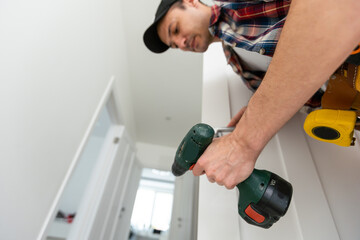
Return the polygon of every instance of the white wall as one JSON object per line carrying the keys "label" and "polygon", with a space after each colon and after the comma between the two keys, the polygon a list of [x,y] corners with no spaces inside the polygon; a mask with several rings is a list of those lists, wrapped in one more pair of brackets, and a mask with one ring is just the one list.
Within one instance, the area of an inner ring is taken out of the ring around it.
{"label": "white wall", "polygon": [[[360,167],[360,149],[359,132],[356,132],[354,136],[358,139],[353,147],[343,147],[313,139],[304,133],[307,142],[314,161],[315,166],[328,201],[339,235],[341,240],[358,240],[360,235],[360,230],[359,226],[360,222],[360,208],[357,206],[360,198],[360,187],[359,189],[360,179],[359,171]],[[301,116],[301,122],[303,122],[306,116]]]}
{"label": "white wall", "polygon": [[[182,52],[181,50],[167,51],[161,54],[155,54],[148,50],[143,42],[143,33],[149,26],[153,22],[156,10],[161,0],[138,0],[136,1],[120,1],[123,6],[125,23],[126,35],[128,40],[129,60],[129,67],[131,75],[133,89],[132,90],[138,141],[167,146],[172,147],[176,147],[189,129],[201,120],[202,57],[201,53]],[[134,17],[135,13],[142,17]]]}
{"label": "white wall", "polygon": [[122,110],[123,120],[135,141],[135,134],[132,115],[126,57],[126,49],[122,25],[120,1],[110,0],[95,0],[91,1],[79,0],[50,1],[40,0],[29,1],[21,0],[2,0],[0,4],[0,105],[1,112],[0,125],[0,189],[1,193],[0,220],[0,239],[36,239],[51,205],[82,140],[101,97],[111,77],[115,75],[116,85],[122,99],[118,99]]}
{"label": "white wall", "polygon": [[[291,204],[286,215],[270,228],[266,230],[252,226],[243,221],[234,210],[238,200],[234,190],[230,191],[209,182],[204,176],[200,178],[199,207],[199,223],[198,240],[225,239],[292,239],[313,240],[331,239],[354,240],[359,238],[360,211],[358,207],[360,175],[358,175],[360,150],[359,140],[354,147],[341,147],[315,140],[307,136],[303,129],[304,115],[298,113],[279,131],[269,143],[259,157],[255,168],[271,170],[291,182],[294,191]],[[250,95],[242,82],[226,64],[220,61],[223,56],[221,50],[212,45],[204,57],[204,83],[202,120],[216,127],[225,125],[247,102]],[[217,95],[216,102],[212,96]],[[216,229],[208,226],[216,226]]]}
{"label": "white wall", "polygon": [[[137,155],[140,162],[145,168],[152,168],[161,170],[166,171],[171,171],[171,167],[173,163],[175,155],[177,149],[169,147],[151,144],[139,142],[136,145],[137,151]],[[180,140],[179,143],[180,145]]]}

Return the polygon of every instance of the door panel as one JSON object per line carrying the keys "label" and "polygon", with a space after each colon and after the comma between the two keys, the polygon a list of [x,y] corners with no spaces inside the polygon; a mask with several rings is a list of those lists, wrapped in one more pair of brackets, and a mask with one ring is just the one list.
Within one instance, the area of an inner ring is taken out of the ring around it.
{"label": "door panel", "polygon": [[106,184],[101,200],[99,207],[98,207],[96,216],[91,230],[90,239],[96,240],[100,239],[103,232],[103,228],[105,228],[108,223],[108,217],[113,203],[112,202],[115,191],[116,181],[121,173],[121,170],[125,162],[125,158],[129,148],[130,148],[128,139],[125,137],[125,133],[119,140],[119,146],[116,155],[112,164],[110,172],[107,179]]}
{"label": "door panel", "polygon": [[102,239],[112,239],[113,234],[113,230],[116,226],[121,209],[123,204],[123,200],[126,194],[127,194],[126,190],[127,186],[127,179],[132,170],[132,166],[134,159],[134,153],[130,147],[129,147],[125,157],[123,166],[121,170],[118,175],[117,183],[114,189],[114,194],[112,203],[109,209],[109,215],[107,219],[107,223],[103,229]]}
{"label": "door panel", "polygon": [[124,198],[121,206],[120,211],[117,216],[118,218],[114,229],[113,230],[114,235],[109,239],[120,240],[127,240],[128,238],[130,227],[132,213],[136,195],[141,176],[142,168],[139,164],[136,158],[133,162],[128,180],[127,188],[125,190],[127,194],[124,194]]}

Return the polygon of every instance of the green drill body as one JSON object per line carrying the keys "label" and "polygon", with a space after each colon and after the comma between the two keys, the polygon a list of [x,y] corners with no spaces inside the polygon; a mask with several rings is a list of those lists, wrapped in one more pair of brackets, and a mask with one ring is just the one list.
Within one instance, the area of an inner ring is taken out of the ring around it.
{"label": "green drill body", "polygon": [[[291,184],[286,181],[275,174],[265,170],[254,169],[251,175],[244,181],[238,184],[237,187],[240,193],[238,205],[238,212],[241,217],[249,223],[258,226],[265,228],[268,228],[282,216],[285,214],[290,203],[292,192]],[[200,123],[192,127],[179,146],[175,156],[175,160],[171,170],[175,176],[179,176],[183,174],[193,166],[211,143],[215,133],[214,129],[208,125]]]}

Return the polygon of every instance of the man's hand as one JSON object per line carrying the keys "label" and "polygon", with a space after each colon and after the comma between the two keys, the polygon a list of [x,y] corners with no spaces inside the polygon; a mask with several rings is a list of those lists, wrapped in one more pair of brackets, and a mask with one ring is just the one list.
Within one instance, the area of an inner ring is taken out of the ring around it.
{"label": "man's hand", "polygon": [[224,186],[229,189],[233,188],[239,183],[249,177],[253,170],[258,155],[252,151],[245,145],[237,140],[233,133],[230,134],[214,140],[199,159],[193,169],[193,175],[198,176],[205,172],[210,182],[215,182],[222,186]]}
{"label": "man's hand", "polygon": [[[224,185],[226,188],[231,189],[235,187],[239,183],[245,180],[252,173],[255,163],[258,154],[254,154],[249,148],[236,138],[235,134],[232,133],[214,140],[199,159],[193,170],[193,175],[198,176],[206,172],[209,182],[215,182],[222,186]],[[238,123],[246,110],[244,106],[231,120],[227,126],[232,127]]]}

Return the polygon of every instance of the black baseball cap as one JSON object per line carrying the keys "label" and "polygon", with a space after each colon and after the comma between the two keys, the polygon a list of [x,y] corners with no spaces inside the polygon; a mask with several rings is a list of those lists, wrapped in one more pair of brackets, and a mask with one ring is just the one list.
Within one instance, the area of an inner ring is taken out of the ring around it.
{"label": "black baseball cap", "polygon": [[143,36],[143,38],[144,42],[148,49],[155,53],[160,53],[164,52],[170,47],[166,45],[166,44],[162,42],[158,34],[157,30],[157,26],[158,22],[162,19],[170,8],[174,3],[182,0],[162,0],[156,12],[154,21],[152,25],[146,30]]}

